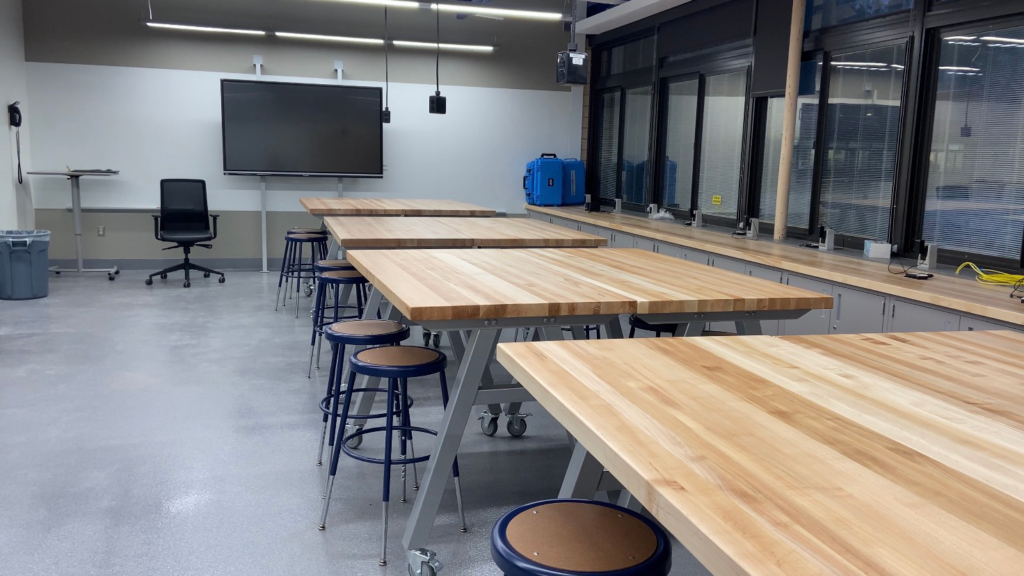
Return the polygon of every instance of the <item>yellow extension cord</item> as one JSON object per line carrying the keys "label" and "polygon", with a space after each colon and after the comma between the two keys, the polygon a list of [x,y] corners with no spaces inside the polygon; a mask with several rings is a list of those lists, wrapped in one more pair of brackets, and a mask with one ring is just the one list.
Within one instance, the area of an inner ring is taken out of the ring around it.
{"label": "yellow extension cord", "polygon": [[986,285],[1011,286],[1015,292],[1024,288],[1024,275],[1016,274],[1012,274],[996,270],[983,269],[970,262],[965,262],[958,267],[956,273],[958,274],[966,267],[970,267],[977,274],[976,279],[978,282]]}

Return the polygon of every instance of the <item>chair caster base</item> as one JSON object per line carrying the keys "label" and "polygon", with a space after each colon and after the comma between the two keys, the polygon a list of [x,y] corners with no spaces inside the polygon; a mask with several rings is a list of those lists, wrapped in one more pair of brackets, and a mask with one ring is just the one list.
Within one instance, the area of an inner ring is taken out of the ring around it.
{"label": "chair caster base", "polygon": [[379,566],[383,567],[388,565],[387,561],[385,560],[380,560],[378,563]]}
{"label": "chair caster base", "polygon": [[467,533],[468,531],[469,530],[465,527],[462,527],[459,529],[460,533]]}

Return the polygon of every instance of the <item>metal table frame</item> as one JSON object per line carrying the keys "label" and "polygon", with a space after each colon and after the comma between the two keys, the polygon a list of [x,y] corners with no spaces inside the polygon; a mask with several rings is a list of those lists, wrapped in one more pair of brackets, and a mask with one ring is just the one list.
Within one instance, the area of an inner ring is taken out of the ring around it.
{"label": "metal table frame", "polygon": [[[418,323],[425,329],[448,332],[459,364],[458,372],[451,390],[448,407],[444,413],[433,452],[430,458],[403,537],[403,543],[411,573],[416,576],[427,576],[443,569],[434,552],[426,548],[431,530],[464,432],[476,405],[506,405],[505,414],[511,418],[519,418],[519,405],[534,398],[518,383],[496,384],[489,371],[502,329],[532,328],[530,340],[563,340],[562,326],[570,326],[574,339],[584,339],[584,326],[601,325],[606,328],[609,339],[623,338],[622,328],[617,315],[563,316],[426,321]],[[700,336],[707,322],[735,322],[738,332],[745,335],[760,335],[762,321],[800,318],[811,310],[682,313],[676,314],[642,314],[652,322],[685,324],[682,336]],[[580,454],[574,453],[570,473],[577,467],[571,485],[580,484],[579,493],[586,493],[586,482],[594,483],[595,470],[600,484],[603,468],[577,444]],[[374,287],[364,310],[364,319],[375,319],[378,310],[384,301],[380,292]],[[370,413],[375,393],[362,393],[352,419]],[[382,318],[401,320],[403,316],[393,304],[387,303]],[[357,388],[377,388],[379,379],[363,376]],[[622,489],[609,479],[601,490]],[[348,381],[346,371],[342,381]],[[362,348],[355,347],[353,355]]]}

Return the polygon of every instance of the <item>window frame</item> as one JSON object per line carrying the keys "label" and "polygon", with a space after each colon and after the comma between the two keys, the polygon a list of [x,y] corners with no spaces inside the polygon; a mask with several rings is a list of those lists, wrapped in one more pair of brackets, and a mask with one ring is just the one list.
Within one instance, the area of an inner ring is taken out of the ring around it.
{"label": "window frame", "polygon": [[[703,79],[701,74],[696,72],[686,74],[659,78],[659,116],[657,120],[658,131],[654,158],[656,159],[652,203],[658,204],[659,209],[664,208],[675,217],[689,220],[695,201],[695,193],[697,170],[696,161],[699,157],[700,139],[703,120]],[[664,204],[661,186],[664,176],[668,129],[668,110],[667,101],[670,84],[697,81],[697,101],[693,147],[694,153],[691,162],[691,186],[689,202],[685,208],[672,208]]]}
{"label": "window frame", "polygon": [[[909,180],[903,240],[909,249],[914,241],[924,237],[924,223],[926,210],[931,148],[933,138],[939,75],[938,64],[941,57],[942,37],[946,35],[964,35],[985,32],[993,28],[1024,27],[1024,9],[1020,13],[1010,16],[966,22],[928,28],[923,42],[924,52],[920,77],[920,94],[916,122],[916,137],[913,149],[913,164]],[[1018,269],[1021,263],[1019,258],[1000,258],[995,256],[944,249],[940,246],[939,259],[940,264],[957,265],[965,261],[971,261],[982,266],[1012,270]]]}

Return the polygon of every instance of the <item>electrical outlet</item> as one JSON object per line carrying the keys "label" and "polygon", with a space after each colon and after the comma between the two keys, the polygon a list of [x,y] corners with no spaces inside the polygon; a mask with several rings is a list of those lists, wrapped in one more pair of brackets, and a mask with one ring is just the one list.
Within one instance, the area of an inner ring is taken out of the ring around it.
{"label": "electrical outlet", "polygon": [[103,237],[105,236],[105,227],[104,225],[100,225],[99,227],[98,225],[98,236]]}

